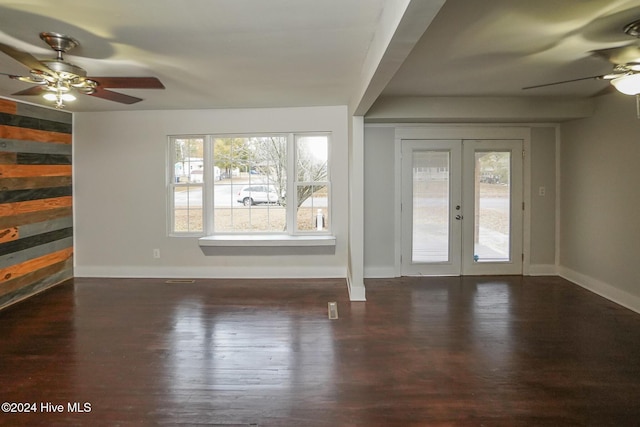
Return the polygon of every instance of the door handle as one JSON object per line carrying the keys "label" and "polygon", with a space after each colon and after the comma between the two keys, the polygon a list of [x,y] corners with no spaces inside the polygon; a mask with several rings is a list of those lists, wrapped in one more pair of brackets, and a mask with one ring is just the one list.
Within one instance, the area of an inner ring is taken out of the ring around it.
{"label": "door handle", "polygon": [[458,214],[459,215],[456,215],[455,219],[458,220],[462,220],[463,218],[463,216]]}

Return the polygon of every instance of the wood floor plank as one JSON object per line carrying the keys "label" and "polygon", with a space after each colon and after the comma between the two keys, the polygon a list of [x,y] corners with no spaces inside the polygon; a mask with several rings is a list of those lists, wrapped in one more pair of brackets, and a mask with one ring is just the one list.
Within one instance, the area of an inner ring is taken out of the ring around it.
{"label": "wood floor plank", "polygon": [[[367,281],[367,302],[349,302],[344,279],[266,280],[197,280],[191,284],[166,283],[160,279],[76,279],[0,312],[0,401],[63,404],[64,413],[0,414],[0,425],[161,425],[365,426],[635,426],[640,418],[640,369],[636,359],[640,351],[640,315],[616,305],[557,277],[491,277],[375,279]],[[75,413],[67,411],[68,402],[90,403],[91,412]],[[340,319],[328,320],[327,301],[337,301]]]}

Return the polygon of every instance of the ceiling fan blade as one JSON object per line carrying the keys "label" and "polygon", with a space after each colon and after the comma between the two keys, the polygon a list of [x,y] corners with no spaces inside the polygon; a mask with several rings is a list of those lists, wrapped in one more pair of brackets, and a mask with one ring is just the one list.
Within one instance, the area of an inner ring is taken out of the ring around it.
{"label": "ceiling fan blade", "polygon": [[33,95],[38,95],[42,94],[45,89],[41,86],[34,86],[29,88],[12,94],[13,95],[28,95],[26,96]]}
{"label": "ceiling fan blade", "polygon": [[88,95],[125,104],[133,104],[142,101],[142,99],[135,97],[104,89],[97,87],[94,93],[88,94]]}
{"label": "ceiling fan blade", "polygon": [[17,61],[21,63],[27,67],[31,70],[36,70],[49,75],[53,76],[57,76],[57,74],[49,68],[43,64],[30,54],[14,48],[6,44],[0,43],[0,50]]}
{"label": "ceiling fan blade", "polygon": [[604,79],[607,75],[600,75],[596,76],[593,76],[580,78],[561,81],[550,83],[543,84],[539,85],[530,86],[522,88],[522,90],[534,89],[544,87],[563,84],[568,83],[586,80],[591,80],[593,79],[600,80]]}
{"label": "ceiling fan blade", "polygon": [[640,47],[633,45],[625,46],[594,51],[595,54],[606,59],[614,64],[622,64],[640,62]]}
{"label": "ceiling fan blade", "polygon": [[164,85],[155,77],[88,77],[88,79],[98,82],[101,87],[106,88],[110,88],[123,89],[127,88],[136,89],[165,89]]}

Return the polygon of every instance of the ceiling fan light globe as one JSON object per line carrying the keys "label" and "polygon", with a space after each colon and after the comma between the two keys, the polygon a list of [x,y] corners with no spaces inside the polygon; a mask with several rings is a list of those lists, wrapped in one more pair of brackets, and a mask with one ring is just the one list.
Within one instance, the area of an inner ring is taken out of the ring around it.
{"label": "ceiling fan light globe", "polygon": [[611,80],[611,84],[620,92],[627,95],[636,95],[640,94],[640,73],[636,74],[629,74],[621,76]]}

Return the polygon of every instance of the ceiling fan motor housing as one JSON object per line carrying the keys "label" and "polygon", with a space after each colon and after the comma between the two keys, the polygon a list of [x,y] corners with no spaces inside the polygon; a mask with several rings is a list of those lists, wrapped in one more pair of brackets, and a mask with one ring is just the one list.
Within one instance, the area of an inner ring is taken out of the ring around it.
{"label": "ceiling fan motor housing", "polygon": [[48,44],[51,48],[57,52],[63,52],[65,53],[75,47],[79,46],[79,42],[71,37],[61,34],[53,32],[40,32],[40,38]]}
{"label": "ceiling fan motor housing", "polygon": [[72,80],[76,79],[80,77],[86,77],[87,74],[85,70],[77,66],[72,64],[65,61],[55,60],[42,60],[40,62],[46,65],[50,69],[58,74],[62,79],[67,80]]}

